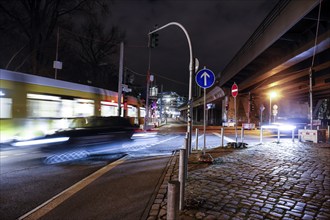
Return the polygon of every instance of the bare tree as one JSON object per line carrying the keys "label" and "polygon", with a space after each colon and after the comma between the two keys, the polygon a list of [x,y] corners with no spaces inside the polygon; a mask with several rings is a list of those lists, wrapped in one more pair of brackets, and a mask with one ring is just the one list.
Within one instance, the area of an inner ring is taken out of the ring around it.
{"label": "bare tree", "polygon": [[[20,46],[11,52],[11,56],[8,56],[8,62],[13,60],[15,57],[19,57],[20,61],[18,65],[22,66],[28,59],[31,72],[37,74],[41,66],[45,63],[44,59],[48,44],[52,36],[57,25],[62,22],[68,22],[72,16],[72,15],[81,13],[88,14],[92,13],[95,8],[101,8],[101,10],[106,11],[107,7],[104,0],[18,0],[12,1],[4,0],[0,0],[0,28],[7,37],[6,39],[10,40],[13,37]],[[4,46],[12,46],[8,44]]]}
{"label": "bare tree", "polygon": [[[87,21],[78,29],[81,31],[78,31],[79,35],[74,35],[75,45],[75,50],[80,58],[87,68],[87,70],[85,70],[86,76],[90,81],[98,82],[102,84],[99,86],[107,86],[106,81],[110,82],[109,81],[113,76],[114,71],[116,67],[117,63],[113,63],[113,56],[117,53],[119,46],[119,42],[123,40],[124,34],[119,31],[117,27],[112,27],[107,29],[104,23],[100,22],[97,16],[91,16],[87,18]],[[117,57],[115,60],[117,61]]]}

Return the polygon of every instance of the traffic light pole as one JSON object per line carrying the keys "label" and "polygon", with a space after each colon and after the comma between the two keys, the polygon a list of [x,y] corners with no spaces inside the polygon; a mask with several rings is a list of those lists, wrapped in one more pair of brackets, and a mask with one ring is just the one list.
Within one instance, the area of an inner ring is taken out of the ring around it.
{"label": "traffic light pole", "polygon": [[146,110],[145,115],[144,126],[144,130],[145,132],[148,128],[149,116],[149,94],[150,76],[151,60],[151,49],[149,46],[149,50],[148,67],[147,77],[146,94],[146,101],[145,112]]}
{"label": "traffic light pole", "polygon": [[249,91],[249,99],[248,104],[249,102],[248,106],[249,104],[248,109],[248,124],[250,124],[250,120],[251,110],[251,95]]}
{"label": "traffic light pole", "polygon": [[122,86],[123,70],[123,65],[124,49],[124,44],[122,41],[120,44],[120,57],[119,70],[118,87],[118,101],[117,99],[118,107],[118,116],[121,116],[121,107],[122,91]]}
{"label": "traffic light pole", "polygon": [[191,41],[188,33],[186,30],[180,23],[176,22],[171,22],[154,30],[148,33],[150,35],[169,26],[175,25],[182,29],[187,39],[189,48],[190,55],[189,74],[189,94],[188,101],[187,118],[187,122],[188,142],[188,147],[190,153],[191,146],[192,126],[192,114],[193,116],[192,107],[192,80],[193,74],[195,70],[195,62],[193,56],[193,51]]}

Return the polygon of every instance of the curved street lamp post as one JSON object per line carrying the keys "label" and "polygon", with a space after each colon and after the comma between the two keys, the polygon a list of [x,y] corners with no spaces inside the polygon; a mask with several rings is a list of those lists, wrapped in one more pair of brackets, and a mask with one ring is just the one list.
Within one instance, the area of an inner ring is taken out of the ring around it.
{"label": "curved street lamp post", "polygon": [[185,34],[186,38],[187,38],[190,54],[189,73],[189,94],[188,101],[187,120],[187,124],[188,140],[188,144],[187,149],[189,153],[191,149],[191,142],[192,122],[192,117],[191,119],[192,111],[192,81],[193,73],[195,70],[195,62],[193,57],[193,53],[191,41],[187,31],[186,30],[180,23],[175,22],[171,22],[154,30],[148,33],[148,35],[149,35],[165,28],[169,26],[174,25],[180,27]]}

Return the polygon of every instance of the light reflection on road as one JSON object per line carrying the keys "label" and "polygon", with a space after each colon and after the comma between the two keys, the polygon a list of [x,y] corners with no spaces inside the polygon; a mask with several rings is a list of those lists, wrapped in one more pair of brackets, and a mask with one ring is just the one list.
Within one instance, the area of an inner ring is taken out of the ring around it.
{"label": "light reflection on road", "polygon": [[[156,132],[139,132],[133,136],[131,140],[109,142],[91,145],[69,146],[61,146],[63,145],[37,146],[13,147],[5,149],[1,148],[1,163],[10,160],[15,161],[36,159],[39,158],[45,163],[50,164],[54,164],[74,160],[87,160],[93,158],[93,159],[107,155],[122,155],[127,154],[133,157],[139,157],[161,155],[168,155],[173,153],[173,151],[183,148],[184,140],[185,135],[183,133],[179,134],[160,134]],[[218,135],[208,133],[210,134],[206,134],[206,148],[212,148],[220,146],[221,142],[221,137]],[[243,139],[247,142],[252,144],[251,142],[255,143],[259,142],[259,136],[250,136]],[[198,149],[201,150],[203,147],[203,137],[202,133],[199,137]],[[193,134],[192,139],[192,149],[195,149],[195,137]],[[231,139],[225,139],[224,144],[225,146],[228,141],[233,139],[234,135],[228,135]]]}
{"label": "light reflection on road", "polygon": [[180,148],[181,146],[177,144],[173,144],[173,140],[174,140],[180,137],[179,135],[157,135],[157,133],[144,133],[146,134],[139,133],[138,135],[134,135],[131,140],[122,141],[118,141],[110,143],[93,145],[77,147],[73,150],[68,150],[54,153],[46,157],[45,162],[49,164],[62,163],[67,161],[74,160],[94,158],[98,156],[106,155],[123,154],[128,154],[133,157],[140,156],[138,157],[144,156],[167,155]]}

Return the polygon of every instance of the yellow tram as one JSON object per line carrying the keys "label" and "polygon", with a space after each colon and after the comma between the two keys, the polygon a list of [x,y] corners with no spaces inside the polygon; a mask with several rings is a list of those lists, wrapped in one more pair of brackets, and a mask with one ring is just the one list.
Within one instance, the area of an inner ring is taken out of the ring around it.
{"label": "yellow tram", "polygon": [[[25,140],[51,133],[59,129],[67,128],[73,118],[77,117],[100,116],[118,116],[118,103],[117,105],[118,96],[117,92],[85,85],[58,80],[27,74],[0,69],[0,143],[16,140]],[[129,117],[132,124],[138,125],[143,124],[143,118],[145,114],[145,110],[141,103],[134,97],[128,95],[127,102],[127,117]],[[123,116],[123,108],[122,109],[121,116]]]}

